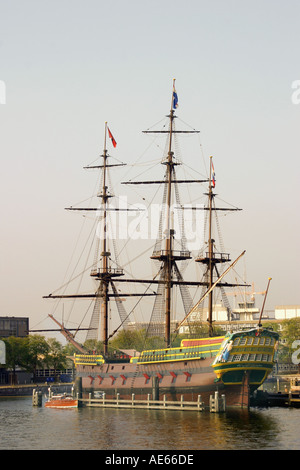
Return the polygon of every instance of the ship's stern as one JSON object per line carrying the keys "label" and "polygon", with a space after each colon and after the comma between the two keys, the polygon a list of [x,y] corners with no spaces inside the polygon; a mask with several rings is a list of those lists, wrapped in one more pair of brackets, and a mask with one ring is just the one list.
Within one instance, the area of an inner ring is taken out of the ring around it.
{"label": "ship's stern", "polygon": [[273,369],[278,347],[279,335],[271,330],[259,327],[254,329],[242,331],[226,335],[219,352],[212,365],[214,371],[216,375],[216,382],[222,383],[225,387],[226,402],[232,406],[245,407],[249,407],[250,397],[253,392],[260,386],[261,386]]}

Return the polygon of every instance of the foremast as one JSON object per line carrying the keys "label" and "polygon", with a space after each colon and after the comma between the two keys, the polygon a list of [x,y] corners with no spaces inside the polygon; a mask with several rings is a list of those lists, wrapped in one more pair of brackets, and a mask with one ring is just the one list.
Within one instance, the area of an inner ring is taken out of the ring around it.
{"label": "foremast", "polygon": [[[107,126],[107,122],[105,122],[104,143],[104,148],[102,157],[103,159],[103,173],[102,192],[98,195],[101,199],[103,213],[101,241],[102,239],[102,250],[101,255],[102,265],[99,271],[92,271],[90,276],[95,276],[100,280],[99,291],[101,295],[101,306],[100,313],[101,311],[100,334],[100,339],[103,343],[103,352],[106,356],[108,352],[108,324],[109,284],[111,284],[113,278],[123,275],[123,270],[112,270],[109,262],[109,258],[111,254],[107,247],[107,217],[108,201],[111,196],[108,192],[107,179],[107,167],[108,153],[106,144],[108,128]],[[116,145],[114,138],[112,141],[114,146]]]}
{"label": "foremast", "polygon": [[[93,168],[98,168],[102,170],[102,186],[97,196],[101,199],[101,225],[100,242],[101,246],[100,259],[100,265],[99,269],[95,263],[93,266],[90,275],[100,281],[99,286],[95,294],[96,300],[90,326],[92,327],[93,317],[95,322],[100,324],[100,339],[103,343],[103,354],[107,356],[108,350],[108,331],[109,327],[108,322],[109,305],[110,297],[116,297],[116,290],[114,287],[114,279],[124,274],[123,270],[119,268],[112,268],[110,264],[110,259],[111,253],[108,247],[108,202],[112,195],[108,190],[107,175],[108,168],[123,165],[125,164],[108,164],[107,135],[108,133],[115,148],[117,144],[108,127],[107,122],[105,122],[104,137],[104,147],[102,157],[103,161],[102,165],[90,166],[84,168],[88,169]],[[113,293],[109,293],[109,286],[113,287]]]}
{"label": "foremast", "polygon": [[[109,302],[111,297],[118,299],[117,304],[122,323],[126,323],[127,316],[121,300],[114,283],[114,279],[123,275],[123,269],[119,268],[112,268],[110,264],[110,259],[111,253],[108,247],[108,211],[114,209],[108,207],[108,202],[112,195],[108,190],[107,177],[107,169],[111,167],[116,167],[125,165],[124,163],[112,164],[108,164],[107,133],[111,139],[113,146],[116,147],[116,142],[109,129],[105,121],[104,144],[104,148],[102,156],[103,164],[84,167],[86,169],[102,169],[102,184],[97,195],[101,200],[101,207],[93,208],[78,208],[72,207],[66,208],[67,210],[84,211],[95,211],[100,214],[101,232],[99,237],[101,246],[100,260],[100,266],[98,262],[98,255],[99,249],[97,245],[96,249],[95,260],[90,275],[100,281],[99,286],[95,292],[90,294],[50,295],[43,297],[52,299],[63,298],[94,298],[95,302],[89,330],[96,332],[86,339],[97,339],[97,332],[100,324],[100,339],[103,343],[103,354],[107,356],[108,350],[108,322]],[[122,296],[130,296],[136,294],[122,294]],[[48,315],[57,323],[52,315]],[[112,292],[108,291],[111,286]],[[69,341],[71,340],[66,336]]]}

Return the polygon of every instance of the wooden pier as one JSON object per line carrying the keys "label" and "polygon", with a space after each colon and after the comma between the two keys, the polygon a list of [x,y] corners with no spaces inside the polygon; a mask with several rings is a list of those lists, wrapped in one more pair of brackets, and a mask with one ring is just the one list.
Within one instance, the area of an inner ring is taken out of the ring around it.
{"label": "wooden pier", "polygon": [[130,399],[120,399],[119,394],[117,394],[116,398],[106,398],[106,394],[104,392],[102,398],[93,398],[91,393],[88,398],[78,398],[80,406],[92,407],[113,408],[131,408],[138,409],[174,410],[197,411],[204,411],[205,406],[201,399],[201,395],[198,395],[197,401],[184,401],[183,394],[180,401],[170,401],[166,399],[166,395],[163,396],[163,400],[154,400],[150,399],[150,393],[146,400],[137,400],[134,393]]}
{"label": "wooden pier", "polygon": [[293,393],[290,391],[287,393],[278,392],[276,393],[272,393],[260,391],[257,391],[250,404],[251,406],[266,407],[300,407],[300,393]]}
{"label": "wooden pier", "polygon": [[210,412],[219,413],[225,411],[226,407],[225,395],[219,396],[218,392],[214,392],[216,393],[210,397],[210,402],[209,406],[205,406],[199,394],[196,401],[185,401],[182,394],[180,401],[172,401],[168,400],[165,394],[162,400],[156,400],[150,399],[151,394],[147,394],[147,399],[143,400],[138,400],[135,398],[135,394],[132,394],[131,399],[121,399],[119,392],[115,398],[107,398],[104,392],[100,398],[92,398],[92,394],[90,393],[88,398],[80,398],[79,393],[77,396],[79,406],[109,408],[121,408],[140,409],[163,410],[198,411],[202,411],[209,410]]}

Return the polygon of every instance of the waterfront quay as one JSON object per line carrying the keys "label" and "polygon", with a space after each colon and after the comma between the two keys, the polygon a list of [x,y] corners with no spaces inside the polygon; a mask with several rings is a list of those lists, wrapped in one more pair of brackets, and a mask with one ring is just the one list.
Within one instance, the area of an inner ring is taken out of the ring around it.
{"label": "waterfront quay", "polygon": [[[42,391],[43,394],[47,394],[49,389],[49,384],[42,384],[35,384],[13,385],[0,385],[0,397],[26,397],[32,395],[34,389]],[[62,393],[66,392],[70,392],[73,385],[72,383],[55,383],[54,386],[56,388]]]}

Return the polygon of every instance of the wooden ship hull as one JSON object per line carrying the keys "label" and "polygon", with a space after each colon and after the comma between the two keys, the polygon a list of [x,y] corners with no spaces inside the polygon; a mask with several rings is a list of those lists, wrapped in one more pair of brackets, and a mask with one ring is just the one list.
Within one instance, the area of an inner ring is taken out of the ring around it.
{"label": "wooden ship hull", "polygon": [[274,364],[278,342],[278,334],[266,329],[259,328],[226,335],[225,337],[205,338],[194,340],[183,340],[180,347],[161,350],[144,351],[139,357],[116,362],[104,362],[103,356],[93,356],[75,355],[74,359],[76,367],[77,376],[81,378],[83,394],[93,393],[99,391],[105,393],[108,398],[115,398],[118,394],[121,399],[130,399],[133,393],[136,399],[147,399],[149,394],[153,400],[159,400],[166,396],[166,400],[180,401],[182,396],[185,401],[197,401],[200,394],[201,400],[208,407],[210,396],[217,391],[225,395],[226,407],[249,408],[251,395],[266,379],[272,370]]}
{"label": "wooden ship hull", "polygon": [[[115,364],[113,371],[111,364],[97,366],[92,369],[92,366],[81,366],[76,375],[82,377],[82,386],[84,396],[90,393],[97,391],[105,392],[107,398],[115,398],[118,392],[121,399],[130,399],[134,393],[136,399],[147,399],[148,395],[153,399],[162,400],[165,394],[167,400],[180,401],[183,394],[185,401],[193,401],[197,402],[199,394],[206,407],[209,406],[209,398],[215,391],[219,391],[225,394],[226,398],[226,406],[245,408],[249,408],[249,390],[241,384],[226,386],[222,383],[215,383],[216,376],[211,365],[211,359],[199,360],[194,360],[188,369],[183,362],[170,363],[166,364],[141,366],[136,364]],[[190,381],[186,381],[189,376]]]}

